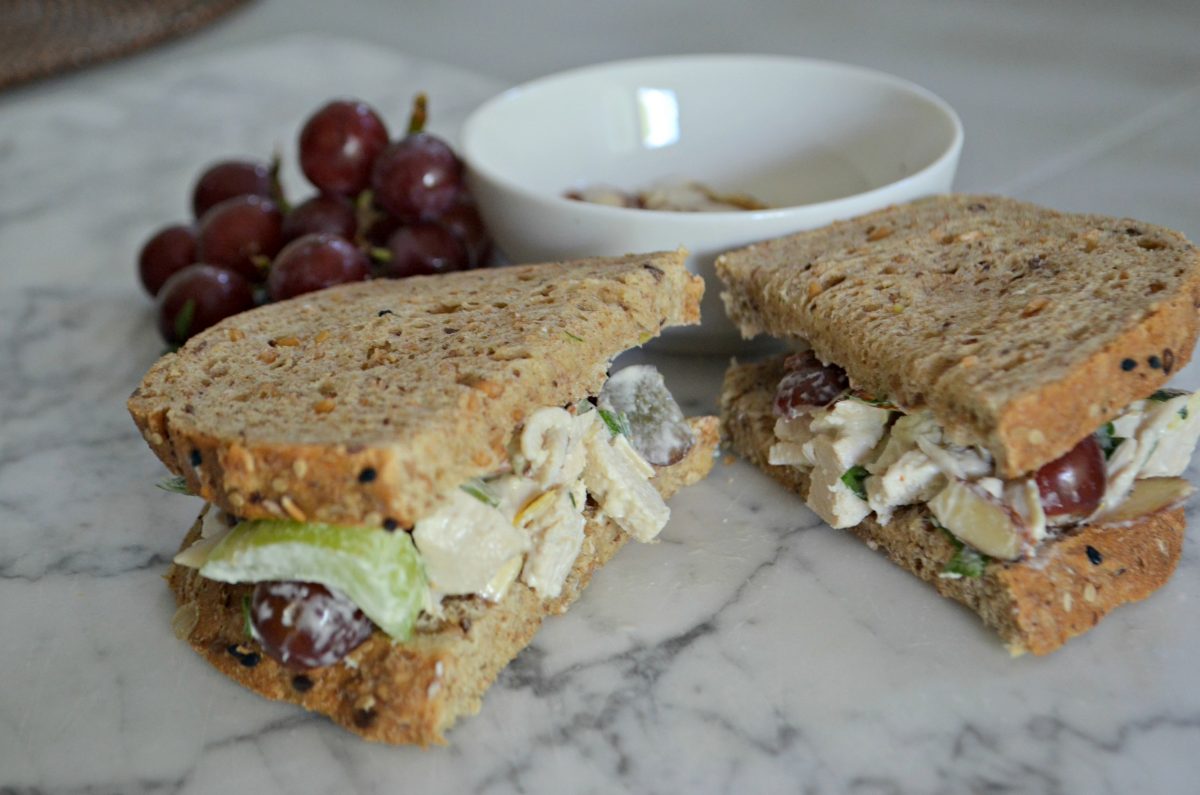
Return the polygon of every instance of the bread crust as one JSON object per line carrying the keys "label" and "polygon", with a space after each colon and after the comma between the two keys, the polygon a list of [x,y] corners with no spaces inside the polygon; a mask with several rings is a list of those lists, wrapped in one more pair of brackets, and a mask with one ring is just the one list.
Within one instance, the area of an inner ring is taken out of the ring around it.
{"label": "bread crust", "polygon": [[844,366],[854,384],[913,410],[928,407],[951,434],[990,450],[1003,477],[1016,477],[1060,456],[1134,400],[1147,397],[1190,359],[1200,326],[1200,252],[1178,232],[1133,220],[1063,213],[997,196],[951,195],[924,199],[789,237],[764,242],[721,255],[716,264],[728,313],[746,337],[759,333],[806,338],[822,359]]}
{"label": "bread crust", "polygon": [[[940,576],[958,547],[929,521],[929,513],[923,506],[900,508],[885,527],[871,516],[849,531],[906,570],[934,586],[941,595],[966,605],[997,633],[1012,654],[1047,654],[1092,627],[1105,615],[1122,604],[1144,599],[1167,582],[1180,559],[1186,522],[1182,508],[1151,515],[1127,526],[1084,526],[1043,542],[1035,559],[1016,562],[988,560],[981,577],[947,578]],[[783,371],[781,358],[759,363],[735,365],[726,374],[721,400],[722,434],[730,440],[734,450],[800,496],[808,492],[808,475],[795,467],[769,465],[768,452],[775,436],[771,401]]]}
{"label": "bread crust", "polygon": [[338,286],[236,315],[204,331],[153,365],[128,402],[129,411],[149,445],[171,471],[185,477],[192,492],[238,516],[408,527],[431,508],[441,494],[472,477],[495,471],[507,458],[509,435],[531,409],[572,403],[600,390],[613,357],[656,336],[664,326],[698,323],[703,281],[687,272],[681,251],[512,267]]}
{"label": "bread crust", "polygon": [[[289,701],[328,716],[332,721],[369,740],[395,744],[444,744],[444,732],[460,717],[479,712],[483,695],[499,673],[531,640],[545,617],[563,612],[578,598],[596,570],[614,555],[628,537],[610,520],[597,518],[589,507],[584,546],[558,598],[544,601],[520,581],[513,584],[503,600],[493,605],[473,597],[446,600],[444,621],[435,626],[418,628],[407,642],[395,645],[379,630],[342,663],[307,671],[291,671],[267,656],[245,632],[242,602],[252,592],[252,585],[233,585],[205,579],[192,569],[172,564],[166,577],[178,605],[174,623],[177,634],[222,673],[266,698]],[[705,476],[712,466],[719,428],[714,416],[690,419],[698,441],[682,462],[659,469],[653,483],[665,497]],[[198,519],[180,548],[186,548],[200,535]]]}

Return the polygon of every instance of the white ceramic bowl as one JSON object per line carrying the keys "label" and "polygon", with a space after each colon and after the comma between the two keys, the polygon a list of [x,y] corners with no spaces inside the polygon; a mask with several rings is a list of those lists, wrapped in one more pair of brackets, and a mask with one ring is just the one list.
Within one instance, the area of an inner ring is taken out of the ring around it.
{"label": "white ceramic bowl", "polygon": [[[735,349],[740,341],[724,312],[712,264],[717,254],[745,244],[819,226],[885,206],[950,189],[963,141],[962,124],[947,103],[914,84],[876,71],[824,61],[757,55],[703,55],[641,59],[586,67],[535,80],[491,98],[466,120],[460,142],[471,188],[500,250],[513,263],[688,248],[690,269],[707,280],[702,328],[675,330],[665,337],[668,347],[710,351]],[[641,210],[584,203],[564,198],[566,190],[607,184],[633,193],[670,180],[696,180],[723,192],[747,193],[773,207],[769,210],[698,213]]]}

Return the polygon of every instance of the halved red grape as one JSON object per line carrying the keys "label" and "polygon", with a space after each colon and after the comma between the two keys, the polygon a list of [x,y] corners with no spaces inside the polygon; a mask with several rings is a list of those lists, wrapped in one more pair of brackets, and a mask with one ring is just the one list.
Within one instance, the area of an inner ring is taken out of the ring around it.
{"label": "halved red grape", "polygon": [[785,361],[786,372],[779,383],[774,401],[774,411],[776,415],[792,418],[810,409],[828,406],[849,388],[848,377],[842,368],[834,364],[823,364],[811,351],[790,355]]}
{"label": "halved red grape", "polygon": [[268,292],[272,300],[281,300],[339,284],[365,280],[370,275],[368,258],[356,247],[342,238],[328,234],[313,234],[301,237],[286,246],[271,266],[267,282]]}
{"label": "halved red grape", "polygon": [[234,270],[251,281],[261,281],[265,276],[264,266],[279,250],[282,244],[282,216],[275,203],[257,196],[246,195],[229,199],[209,209],[200,222],[197,254],[200,261]]}
{"label": "halved red grape", "polygon": [[253,633],[267,655],[289,668],[302,670],[327,666],[336,663],[369,638],[375,626],[345,595],[317,583],[303,582],[264,582],[256,585],[251,599],[250,618]]}
{"label": "halved red grape", "polygon": [[253,195],[267,198],[271,196],[271,178],[268,164],[255,161],[229,160],[215,163],[204,171],[194,187],[192,204],[195,217],[199,219],[210,209],[221,202],[238,196]]}
{"label": "halved red grape", "polygon": [[486,266],[492,247],[492,241],[477,208],[469,201],[461,199],[436,220],[456,235],[463,244],[467,252],[469,269]]}
{"label": "halved red grape", "polygon": [[402,227],[392,234],[386,246],[390,258],[379,266],[379,275],[389,278],[401,278],[410,276],[442,273],[466,269],[468,261],[466,249],[453,233],[439,224],[425,222]]}
{"label": "halved red grape", "polygon": [[370,181],[372,167],[377,157],[388,145],[388,134],[384,123],[368,104],[354,100],[339,100],[328,103],[313,114],[303,126],[299,140],[299,158],[302,171],[317,188],[325,192],[347,196],[356,195],[366,188]]}
{"label": "halved red grape", "polygon": [[196,234],[190,225],[172,225],[159,230],[143,246],[139,255],[139,276],[144,287],[151,296],[156,296],[163,284],[174,274],[185,267],[197,262]]}
{"label": "halved red grape", "polygon": [[372,172],[371,183],[376,201],[384,210],[405,222],[434,219],[452,207],[459,199],[463,191],[463,168],[461,162],[446,143],[433,135],[421,132],[411,134],[391,145],[377,158]]}
{"label": "halved red grape", "polygon": [[1041,467],[1035,475],[1044,511],[1048,517],[1069,515],[1083,517],[1091,514],[1099,505],[1107,486],[1107,475],[1104,455],[1094,436],[1089,435],[1063,456]]}
{"label": "halved red grape", "polygon": [[164,340],[170,344],[181,344],[194,335],[225,318],[254,307],[253,292],[250,283],[236,272],[204,264],[193,264],[182,269],[165,282],[157,296],[157,317],[159,330]]}
{"label": "halved red grape", "polygon": [[323,233],[335,235],[353,241],[357,228],[357,221],[354,207],[349,201],[341,197],[325,194],[318,194],[307,199],[288,212],[283,219],[282,230],[283,242],[287,243],[304,235]]}

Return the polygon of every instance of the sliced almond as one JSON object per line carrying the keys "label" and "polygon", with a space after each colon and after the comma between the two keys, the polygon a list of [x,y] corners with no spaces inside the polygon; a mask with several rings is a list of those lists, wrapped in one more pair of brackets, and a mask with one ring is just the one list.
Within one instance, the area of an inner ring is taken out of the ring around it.
{"label": "sliced almond", "polygon": [[1183,478],[1172,477],[1138,479],[1126,499],[1105,514],[1091,519],[1093,525],[1119,525],[1128,524],[1145,517],[1174,508],[1182,504],[1195,489]]}
{"label": "sliced almond", "polygon": [[959,480],[952,480],[928,505],[940,523],[954,535],[984,554],[999,559],[1014,560],[1020,557],[1027,545],[1029,532],[1018,513],[974,484]]}

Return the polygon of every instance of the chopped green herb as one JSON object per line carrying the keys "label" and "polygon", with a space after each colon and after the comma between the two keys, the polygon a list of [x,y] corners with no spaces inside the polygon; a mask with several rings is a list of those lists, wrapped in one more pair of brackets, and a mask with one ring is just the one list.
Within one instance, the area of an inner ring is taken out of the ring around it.
{"label": "chopped green herb", "polygon": [[583,338],[572,333],[564,330],[563,332],[566,337],[577,342],[584,342]]}
{"label": "chopped green herb", "polygon": [[498,507],[500,500],[491,490],[485,482],[478,478],[474,478],[459,486],[463,491],[491,507]]}
{"label": "chopped green herb", "polygon": [[1099,428],[1095,435],[1097,441],[1103,453],[1106,460],[1110,458],[1121,443],[1125,441],[1124,437],[1115,436],[1115,430],[1112,422],[1108,422]]}
{"label": "chopped green herb", "polygon": [[623,412],[615,412],[601,408],[597,411],[613,436],[621,435],[630,436],[630,429],[628,419]]}
{"label": "chopped green herb", "polygon": [[[1176,389],[1159,389],[1149,396],[1148,400],[1159,402],[1166,402],[1178,397],[1190,394],[1184,390]],[[1186,404],[1176,411],[1180,418],[1186,420],[1189,415]]]}
{"label": "chopped green herb", "polygon": [[1159,389],[1149,396],[1149,400],[1157,402],[1166,402],[1174,398],[1188,394],[1185,390],[1173,389]]}
{"label": "chopped green herb", "polygon": [[244,624],[244,633],[249,638],[253,638],[254,634],[251,613],[251,600],[249,596],[243,596],[241,604]]}
{"label": "chopped green herb", "polygon": [[866,393],[856,392],[852,392],[849,397],[872,406],[885,409],[894,410],[899,409],[896,405],[886,398],[877,398]]}
{"label": "chopped green herb", "polygon": [[578,509],[578,505],[574,493],[570,491],[567,492],[573,509]]}
{"label": "chopped green herb", "polygon": [[190,332],[194,319],[197,304],[195,298],[187,298],[175,319],[174,328],[175,338],[182,341],[186,339],[190,336]]}
{"label": "chopped green herb", "polygon": [[941,573],[941,577],[954,579],[964,577],[977,578],[982,575],[989,558],[966,544],[934,519],[931,519],[932,524],[943,532],[955,547],[956,551],[954,555],[946,564]]}
{"label": "chopped green herb", "polygon": [[182,476],[176,476],[161,480],[156,485],[159,489],[172,493],[186,495],[193,495],[187,484],[186,479]]}
{"label": "chopped green herb", "polygon": [[871,474],[864,466],[856,465],[849,468],[841,477],[841,482],[847,486],[853,493],[861,499],[867,499],[867,495],[863,481]]}
{"label": "chopped green herb", "polygon": [[982,554],[970,547],[963,545],[947,563],[942,572],[942,576],[954,576],[976,578],[982,576],[986,563],[986,558]]}

